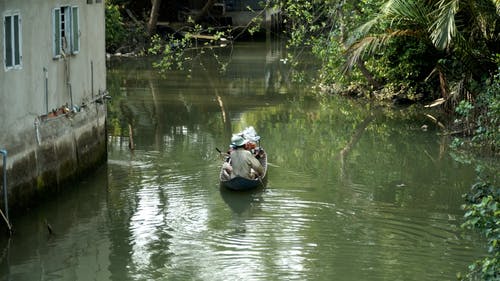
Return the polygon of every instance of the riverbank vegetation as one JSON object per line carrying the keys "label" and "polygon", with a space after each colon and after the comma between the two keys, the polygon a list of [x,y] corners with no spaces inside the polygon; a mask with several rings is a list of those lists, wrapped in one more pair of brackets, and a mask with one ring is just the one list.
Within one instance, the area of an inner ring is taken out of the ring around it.
{"label": "riverbank vegetation", "polygon": [[[290,45],[296,47],[307,46],[323,61],[318,83],[327,92],[337,94],[347,93],[356,96],[367,96],[378,99],[391,99],[395,102],[418,102],[431,107],[440,106],[453,122],[447,126],[450,135],[454,135],[453,145],[457,161],[474,162],[475,157],[491,157],[497,160],[500,144],[500,109],[499,105],[500,83],[500,2],[487,0],[473,1],[447,0],[431,1],[332,1],[289,1],[282,6],[289,23]],[[500,231],[500,197],[495,162],[490,170],[478,163],[478,179],[466,196],[464,227],[476,230],[487,238],[489,256],[477,261],[469,267],[469,272],[458,277],[464,280],[498,280],[500,276]]]}
{"label": "riverbank vegetation", "polygon": [[[500,57],[499,15],[500,11],[500,2],[493,0],[467,1],[459,0],[407,1],[400,0],[330,1],[303,1],[282,0],[268,2],[264,8],[280,11],[281,27],[272,31],[279,31],[290,49],[287,60],[293,65],[297,66],[304,62],[304,50],[311,51],[321,63],[315,83],[322,94],[339,94],[391,101],[397,104],[421,103],[431,107],[440,107],[455,121],[449,125],[449,134],[463,137],[454,142],[455,147],[464,147],[498,155],[500,140],[498,134],[500,106],[498,101]],[[153,4],[127,0],[108,0],[107,5],[107,50],[111,53],[153,54],[162,56],[157,65],[158,69],[182,68],[190,63],[195,56],[206,51],[193,52],[194,47],[219,46],[222,40],[238,40],[234,35],[242,35],[241,30],[236,31],[214,19],[209,13],[217,1],[207,1],[199,11],[188,11],[177,1],[155,0]],[[251,34],[262,26],[257,24],[261,19],[257,17],[245,27]],[[192,39],[201,34],[209,34],[203,43]],[[159,25],[159,19],[168,23]],[[179,14],[185,15],[180,23]]]}
{"label": "riverbank vegetation", "polygon": [[491,0],[473,1],[445,0],[434,1],[369,0],[361,1],[287,1],[281,5],[287,26],[284,30],[288,34],[290,47],[309,47],[322,63],[317,82],[326,92],[392,100],[396,103],[401,102],[409,103],[418,102],[432,106],[438,106],[456,119],[449,131],[456,135],[475,136],[467,142],[455,143],[463,145],[468,144],[485,152],[497,154],[500,141],[498,134],[499,120],[495,117],[500,113],[498,105],[500,54],[499,20],[500,2]]}
{"label": "riverbank vegetation", "polygon": [[[330,1],[322,0],[277,0],[267,1],[264,8],[280,11],[280,37],[286,40],[289,51],[287,61],[298,68],[305,61],[301,54],[312,52],[321,64],[314,80],[316,92],[323,96],[343,95],[389,101],[395,104],[414,104],[441,109],[451,121],[447,125],[446,134],[453,138],[452,146],[459,161],[470,161],[471,155],[496,159],[499,155],[500,139],[500,0],[467,0],[365,0],[361,1],[343,0]],[[205,48],[193,53],[193,47],[199,47],[191,35],[205,33],[211,36],[202,46],[210,46],[224,38],[239,40],[231,29],[210,17],[210,10],[216,1],[210,0],[196,13],[184,11],[180,1],[153,1],[109,0],[106,5],[107,48],[109,52],[153,54],[162,56],[156,65],[159,69],[182,68]],[[463,278],[474,280],[496,280],[500,278],[499,259],[500,246],[499,239],[500,196],[495,170],[486,175],[483,168],[477,183],[473,186],[464,207],[466,211],[464,227],[475,228],[488,239],[490,256],[474,264]],[[170,21],[183,12],[186,20],[165,26],[156,24],[159,18]],[[253,34],[259,27],[260,17],[246,27]],[[221,62],[221,72],[225,68]]]}

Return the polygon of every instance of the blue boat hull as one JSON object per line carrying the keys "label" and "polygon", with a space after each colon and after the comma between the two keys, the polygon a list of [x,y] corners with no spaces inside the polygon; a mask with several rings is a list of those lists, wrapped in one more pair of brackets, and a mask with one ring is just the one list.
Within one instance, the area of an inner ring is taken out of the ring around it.
{"label": "blue boat hull", "polygon": [[241,177],[236,177],[232,179],[227,181],[221,181],[221,185],[224,187],[229,189],[238,191],[249,190],[259,187],[263,187],[263,182],[262,181],[258,179],[252,180]]}

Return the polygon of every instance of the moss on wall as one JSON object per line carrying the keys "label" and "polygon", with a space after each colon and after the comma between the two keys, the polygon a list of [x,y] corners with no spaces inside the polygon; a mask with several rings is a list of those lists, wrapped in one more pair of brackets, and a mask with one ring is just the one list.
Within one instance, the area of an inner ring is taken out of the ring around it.
{"label": "moss on wall", "polygon": [[[67,183],[77,180],[103,163],[107,158],[107,153],[105,119],[105,104],[100,107],[94,107],[85,111],[79,112],[70,118],[61,118],[57,120],[50,120],[40,126],[42,138],[41,143],[27,146],[25,150],[12,155],[9,152],[7,170],[9,213],[16,213],[24,211],[46,198],[69,187]],[[5,203],[1,197],[0,201],[1,207]],[[1,173],[0,180],[3,180]]]}

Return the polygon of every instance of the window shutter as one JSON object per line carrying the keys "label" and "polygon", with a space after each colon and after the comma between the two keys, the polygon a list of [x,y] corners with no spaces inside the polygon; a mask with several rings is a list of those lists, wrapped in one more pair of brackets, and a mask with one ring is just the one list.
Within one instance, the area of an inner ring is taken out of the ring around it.
{"label": "window shutter", "polygon": [[61,9],[57,8],[53,10],[53,57],[56,58],[60,57],[61,53],[61,42],[60,21],[60,10]]}
{"label": "window shutter", "polygon": [[20,37],[21,33],[20,26],[20,20],[19,15],[14,15],[13,18],[13,33],[14,45],[13,43],[14,48],[13,52],[14,56],[14,65],[19,66],[21,63],[21,52]]}
{"label": "window shutter", "polygon": [[12,37],[12,16],[6,16],[4,19],[4,29],[5,59],[5,65],[8,69],[9,68],[13,66],[13,62]]}
{"label": "window shutter", "polygon": [[73,54],[77,54],[78,53],[80,49],[79,24],[79,10],[77,6],[73,6],[75,7],[72,7],[71,20],[71,30],[72,34],[71,37],[72,41],[71,45]]}

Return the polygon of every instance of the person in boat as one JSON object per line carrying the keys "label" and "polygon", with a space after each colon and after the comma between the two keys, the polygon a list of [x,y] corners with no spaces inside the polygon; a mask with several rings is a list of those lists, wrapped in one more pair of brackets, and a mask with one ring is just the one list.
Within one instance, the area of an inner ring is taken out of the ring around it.
{"label": "person in boat", "polygon": [[243,177],[249,179],[254,179],[264,173],[264,169],[261,163],[257,159],[250,151],[246,149],[248,141],[247,139],[240,135],[234,135],[231,140],[231,144],[233,148],[230,154],[231,161],[230,166],[228,162],[224,169],[228,173],[230,178],[234,178],[238,176]]}

